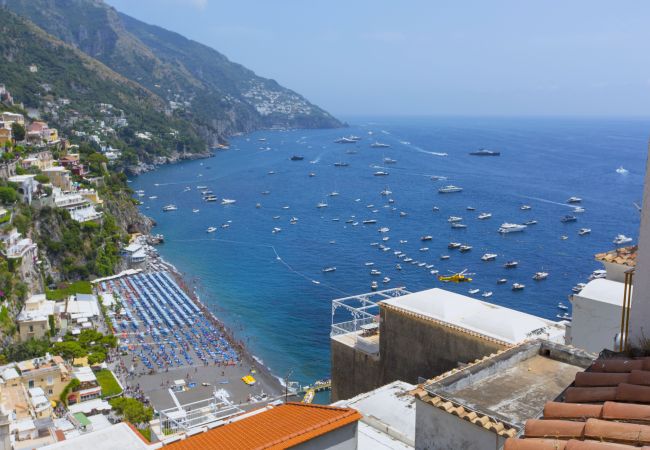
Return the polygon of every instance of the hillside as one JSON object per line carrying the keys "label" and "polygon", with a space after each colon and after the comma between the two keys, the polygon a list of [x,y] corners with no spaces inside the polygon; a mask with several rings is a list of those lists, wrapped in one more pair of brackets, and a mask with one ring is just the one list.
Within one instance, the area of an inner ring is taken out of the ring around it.
{"label": "hillside", "polygon": [[95,58],[122,75],[142,85],[163,99],[176,116],[189,120],[204,139],[213,144],[233,133],[273,127],[312,128],[342,126],[339,121],[298,94],[281,86],[275,81],[263,78],[242,66],[232,62],[216,50],[159,27],[146,24],[116,11],[99,0],[0,0],[7,8],[27,18],[48,32]]}

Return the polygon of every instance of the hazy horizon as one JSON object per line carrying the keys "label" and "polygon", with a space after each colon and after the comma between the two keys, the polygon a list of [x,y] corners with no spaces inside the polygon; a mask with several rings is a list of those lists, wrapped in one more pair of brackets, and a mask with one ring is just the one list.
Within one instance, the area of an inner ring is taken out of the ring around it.
{"label": "hazy horizon", "polygon": [[644,57],[650,34],[644,19],[650,12],[650,3],[634,0],[620,5],[602,1],[523,3],[512,0],[485,2],[470,0],[455,5],[418,0],[403,4],[362,0],[349,4],[339,0],[322,4],[309,4],[297,1],[228,3],[211,0],[106,0],[116,9],[145,22],[163,27],[214,48],[232,60],[297,92],[337,116],[555,116],[647,117],[650,100],[650,61]]}

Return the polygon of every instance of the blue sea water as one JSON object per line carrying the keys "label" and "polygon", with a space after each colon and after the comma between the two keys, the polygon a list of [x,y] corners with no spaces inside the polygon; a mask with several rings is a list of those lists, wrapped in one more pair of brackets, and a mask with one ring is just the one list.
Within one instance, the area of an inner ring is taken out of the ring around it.
{"label": "blue sea water", "polygon": [[[571,288],[599,267],[592,255],[615,248],[611,240],[620,232],[636,239],[640,217],[634,203],[640,204],[647,151],[648,120],[543,118],[428,118],[353,118],[349,129],[327,130],[264,131],[232,139],[230,150],[218,152],[214,158],[166,166],[132,179],[131,188],[144,190],[142,211],[158,222],[157,232],[165,234],[166,242],[158,250],[196,285],[203,301],[280,377],[292,368],[293,378],[307,383],[329,375],[329,333],[332,298],[367,292],[373,279],[383,287],[405,286],[412,291],[440,287],[466,294],[469,284],[443,284],[426,269],[402,263],[404,271],[395,270],[397,248],[420,261],[435,265],[441,274],[466,269],[474,273],[471,287],[495,292],[488,301],[555,320],[558,301],[566,302]],[[572,210],[564,201],[574,195],[582,198],[584,211],[575,223],[562,224],[559,219]],[[539,222],[522,233],[499,235],[496,230],[502,222],[523,222],[534,218]],[[235,199],[237,204],[203,203],[198,186],[207,185],[218,197]],[[382,239],[378,228],[389,227],[388,253],[369,245]],[[474,157],[467,153],[482,147],[502,151],[501,157]],[[470,244],[474,250],[465,254],[446,249],[450,240]],[[352,134],[363,137],[357,145],[334,144],[335,138]],[[463,187],[463,193],[441,195],[436,190],[447,183]],[[451,229],[447,219],[451,215],[461,216],[468,229]],[[344,222],[354,216],[356,221],[374,217],[378,224],[353,226]],[[551,273],[546,281],[533,282],[532,275],[540,269]],[[382,277],[372,277],[364,263],[372,260]],[[502,263],[513,258],[520,262],[518,269],[505,270]],[[496,261],[484,262],[479,258],[486,252],[499,254]],[[518,293],[510,290],[511,282],[526,283],[526,289]],[[179,207],[176,212],[162,212],[162,206],[173,202]],[[373,141],[389,144],[389,149],[370,148]],[[481,211],[492,212],[492,219],[476,220]],[[589,236],[577,236],[581,227],[593,229]],[[384,156],[398,160],[395,165],[383,165]],[[389,187],[393,204],[379,192]],[[321,273],[325,266],[336,266],[335,273]],[[421,235],[433,235],[433,241],[422,244]],[[373,176],[377,170],[389,171],[389,177]],[[626,176],[615,172],[620,165],[630,171]],[[304,155],[304,161],[290,161],[291,155]],[[432,181],[432,175],[449,177],[447,181]],[[497,278],[508,277],[508,284],[496,285]],[[315,208],[320,200],[330,204],[326,209]],[[520,211],[521,204],[530,204],[531,211]],[[205,233],[208,226],[218,227],[216,233]],[[392,279],[387,286],[380,282],[385,275]],[[339,161],[348,162],[348,167],[333,167]],[[440,260],[440,254],[452,254],[450,260]],[[299,219],[296,225],[288,223],[292,215]],[[327,197],[334,190],[341,195]],[[283,230],[272,234],[274,226]]]}

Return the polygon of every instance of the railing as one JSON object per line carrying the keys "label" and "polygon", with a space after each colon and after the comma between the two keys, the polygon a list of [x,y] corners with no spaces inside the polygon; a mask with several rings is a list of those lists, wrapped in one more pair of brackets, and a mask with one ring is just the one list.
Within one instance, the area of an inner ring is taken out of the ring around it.
{"label": "railing", "polygon": [[344,334],[352,333],[356,332],[361,331],[361,326],[370,324],[376,322],[375,316],[369,317],[338,323],[333,323],[331,326],[331,332],[330,336],[332,337]]}
{"label": "railing", "polygon": [[628,269],[625,273],[623,300],[621,315],[621,324],[619,344],[619,351],[623,351],[627,349],[629,342],[628,344],[629,323],[631,306],[633,281],[634,269]]}

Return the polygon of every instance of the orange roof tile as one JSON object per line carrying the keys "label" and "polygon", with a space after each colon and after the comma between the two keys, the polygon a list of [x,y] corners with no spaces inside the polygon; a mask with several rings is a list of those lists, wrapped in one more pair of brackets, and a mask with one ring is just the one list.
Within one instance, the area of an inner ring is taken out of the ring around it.
{"label": "orange roof tile", "polygon": [[602,262],[615,263],[632,267],[636,267],[636,259],[638,248],[638,246],[634,245],[636,246],[631,246],[619,248],[611,251],[596,254],[595,259]]}
{"label": "orange roof tile", "polygon": [[355,409],[296,403],[287,403],[268,410],[214,429],[188,437],[184,440],[165,446],[171,450],[209,450],[226,449],[230,450],[269,449],[282,449],[294,446],[359,420],[362,416]]}

